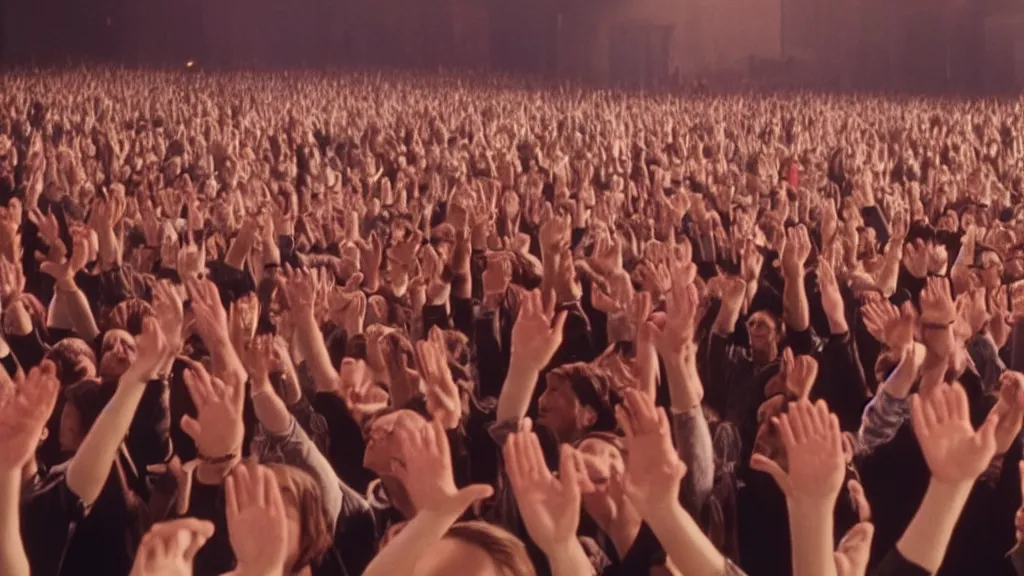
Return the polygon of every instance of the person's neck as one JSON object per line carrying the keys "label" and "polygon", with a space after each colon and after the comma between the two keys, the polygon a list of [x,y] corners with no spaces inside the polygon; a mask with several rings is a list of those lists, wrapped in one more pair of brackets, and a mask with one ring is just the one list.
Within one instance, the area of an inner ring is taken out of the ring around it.
{"label": "person's neck", "polygon": [[775,361],[778,355],[777,349],[773,346],[766,350],[761,350],[756,348],[752,349],[752,355],[755,365],[760,366],[765,366]]}
{"label": "person's neck", "polygon": [[412,503],[404,486],[398,478],[388,477],[386,476],[381,478],[381,483],[384,489],[390,504],[400,512],[404,518],[412,520],[416,513],[416,508]]}

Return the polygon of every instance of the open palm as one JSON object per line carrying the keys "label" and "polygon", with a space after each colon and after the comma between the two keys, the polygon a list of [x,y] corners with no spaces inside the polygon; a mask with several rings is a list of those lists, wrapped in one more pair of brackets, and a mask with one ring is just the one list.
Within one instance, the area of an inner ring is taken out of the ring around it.
{"label": "open palm", "polygon": [[997,415],[991,415],[977,432],[970,423],[968,401],[965,392],[958,382],[951,386],[942,384],[925,397],[914,395],[911,400],[911,418],[914,431],[933,477],[945,482],[973,482],[988,466],[996,450],[995,430],[999,419]]}
{"label": "open palm", "polygon": [[511,434],[504,447],[506,468],[521,516],[529,534],[536,544],[546,552],[570,541],[576,537],[579,521],[581,500],[573,449],[567,445],[562,447],[561,474],[559,479],[555,478],[547,467],[537,436],[531,432]]}
{"label": "open palm", "polygon": [[55,406],[59,384],[55,375],[55,368],[52,362],[46,361],[39,367],[33,368],[11,397],[0,408],[0,470],[9,471],[19,470],[32,456],[39,442],[41,433]]}

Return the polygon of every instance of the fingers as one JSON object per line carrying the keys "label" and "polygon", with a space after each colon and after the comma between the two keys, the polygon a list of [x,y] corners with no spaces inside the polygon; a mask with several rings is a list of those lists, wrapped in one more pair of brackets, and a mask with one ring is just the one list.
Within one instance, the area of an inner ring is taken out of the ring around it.
{"label": "fingers", "polygon": [[851,479],[847,484],[848,489],[855,509],[857,511],[859,522],[870,522],[872,517],[871,507],[866,497],[862,484],[855,479]]}
{"label": "fingers", "polygon": [[774,461],[760,454],[752,454],[750,465],[752,469],[768,474],[782,490],[784,494],[788,494],[789,489],[788,477],[784,470]]}

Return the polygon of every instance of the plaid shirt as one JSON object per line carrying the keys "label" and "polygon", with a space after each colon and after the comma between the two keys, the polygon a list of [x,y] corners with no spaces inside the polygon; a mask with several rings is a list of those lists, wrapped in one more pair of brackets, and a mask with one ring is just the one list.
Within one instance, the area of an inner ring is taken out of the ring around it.
{"label": "plaid shirt", "polygon": [[909,418],[910,412],[909,398],[896,398],[882,388],[878,394],[871,399],[865,408],[862,417],[861,425],[857,437],[858,445],[856,451],[859,455],[872,452],[875,448],[892,440],[901,426]]}

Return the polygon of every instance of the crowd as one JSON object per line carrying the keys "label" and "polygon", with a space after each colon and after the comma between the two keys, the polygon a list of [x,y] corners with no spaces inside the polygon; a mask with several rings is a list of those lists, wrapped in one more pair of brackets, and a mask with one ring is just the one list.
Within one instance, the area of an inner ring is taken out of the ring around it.
{"label": "crowd", "polygon": [[1024,111],[1018,101],[963,101],[804,94],[675,97],[527,85],[484,77],[305,73],[208,75],[95,69],[0,76],[0,575],[273,576],[795,575],[799,576],[1024,575],[1020,430],[1024,415]]}

